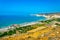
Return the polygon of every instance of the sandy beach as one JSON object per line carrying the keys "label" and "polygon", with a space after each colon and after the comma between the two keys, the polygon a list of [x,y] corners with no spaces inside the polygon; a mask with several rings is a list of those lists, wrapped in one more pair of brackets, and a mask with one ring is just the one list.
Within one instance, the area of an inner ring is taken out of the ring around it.
{"label": "sandy beach", "polygon": [[[33,25],[41,22],[29,22],[31,23],[27,23],[19,24],[12,24],[15,25],[15,26],[20,25],[20,27],[28,26],[29,25]],[[7,29],[14,29],[16,27],[12,26],[12,27],[9,26],[5,28],[1,28],[0,31],[0,32],[4,32],[9,30]]]}

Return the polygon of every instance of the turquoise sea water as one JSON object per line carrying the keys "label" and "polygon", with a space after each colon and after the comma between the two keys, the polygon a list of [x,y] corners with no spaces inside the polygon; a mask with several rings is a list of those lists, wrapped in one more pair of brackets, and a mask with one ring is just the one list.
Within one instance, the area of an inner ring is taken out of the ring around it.
{"label": "turquoise sea water", "polygon": [[15,24],[19,24],[27,22],[31,22],[41,20],[45,20],[45,18],[44,17],[40,17],[32,16],[26,15],[28,16],[0,16],[0,28],[4,28],[10,25]]}

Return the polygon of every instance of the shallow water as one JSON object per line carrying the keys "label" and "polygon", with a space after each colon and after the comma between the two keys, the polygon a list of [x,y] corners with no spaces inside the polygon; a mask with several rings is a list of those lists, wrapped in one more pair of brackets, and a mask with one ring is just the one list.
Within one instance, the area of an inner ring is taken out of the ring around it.
{"label": "shallow water", "polygon": [[46,18],[42,17],[31,16],[27,15],[29,16],[9,16],[5,15],[7,16],[0,16],[0,28],[4,28],[12,24],[19,24],[27,22],[31,22],[39,20],[46,20],[44,19]]}

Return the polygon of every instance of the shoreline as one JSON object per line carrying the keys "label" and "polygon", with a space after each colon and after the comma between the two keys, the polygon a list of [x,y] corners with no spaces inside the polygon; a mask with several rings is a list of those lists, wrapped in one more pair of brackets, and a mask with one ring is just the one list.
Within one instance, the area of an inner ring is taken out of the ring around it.
{"label": "shoreline", "polygon": [[[20,24],[11,24],[14,25],[20,25],[20,27],[28,26],[29,25],[33,25],[41,22],[37,21],[35,22],[28,22]],[[12,26],[12,27],[10,26],[12,25],[5,27],[7,28],[2,28],[1,27],[0,32],[4,31],[8,31],[8,29],[11,29],[9,28],[14,29],[16,27]]]}
{"label": "shoreline", "polygon": [[[40,20],[29,22],[22,23],[20,24],[12,24],[4,28],[2,28],[1,27],[0,32],[4,31],[2,32],[8,31],[8,29],[12,29],[16,28],[12,25],[20,25],[20,27],[28,26],[29,25],[33,25],[39,23],[41,22],[39,21],[43,21],[48,20],[46,19],[44,20]],[[11,26],[12,26],[12,27],[11,28]]]}

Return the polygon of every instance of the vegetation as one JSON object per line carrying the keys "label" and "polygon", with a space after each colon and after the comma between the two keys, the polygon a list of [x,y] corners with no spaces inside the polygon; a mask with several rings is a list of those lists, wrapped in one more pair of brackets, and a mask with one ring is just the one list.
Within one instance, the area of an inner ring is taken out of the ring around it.
{"label": "vegetation", "polygon": [[60,26],[60,24],[56,23],[55,25]]}
{"label": "vegetation", "polygon": [[16,30],[20,30],[21,33],[25,33],[30,30],[31,30],[35,28],[31,27],[31,25],[26,26],[17,28],[16,29]]}
{"label": "vegetation", "polygon": [[46,25],[44,24],[34,24],[37,25],[39,27]]}
{"label": "vegetation", "polygon": [[5,33],[0,34],[0,37],[6,36],[7,34],[7,32],[3,32]]}
{"label": "vegetation", "polygon": [[21,33],[25,33],[30,30],[34,29],[35,28],[31,27],[31,25],[26,26],[17,28],[16,26],[16,29],[12,30],[11,29],[7,32],[2,33],[4,34],[0,33],[0,37],[6,36],[7,35],[8,36],[14,34],[16,34],[16,30],[20,32]]}
{"label": "vegetation", "polygon": [[56,21],[60,22],[60,18],[56,18]]}
{"label": "vegetation", "polygon": [[8,32],[0,33],[0,37],[7,36],[17,33],[16,32],[15,30],[9,30]]}
{"label": "vegetation", "polygon": [[47,23],[48,24],[52,22],[53,21],[55,20],[53,19],[49,20],[41,21],[43,23]]}
{"label": "vegetation", "polygon": [[[19,24],[16,28],[15,26],[15,29],[11,30],[10,28],[9,31],[2,33],[0,33],[0,37],[13,35],[14,33],[15,35],[17,30],[18,31],[21,33],[26,33],[26,32],[36,28],[41,26],[45,26],[43,25],[48,24],[52,22],[52,21],[56,21],[60,22],[60,18],[56,18],[58,19],[54,19],[42,21],[39,21],[46,24],[40,24],[30,25],[22,27],[21,28]],[[56,25],[60,26],[60,24],[56,23],[55,25]]]}
{"label": "vegetation", "polygon": [[8,35],[16,34],[16,30],[9,30],[7,34]]}

